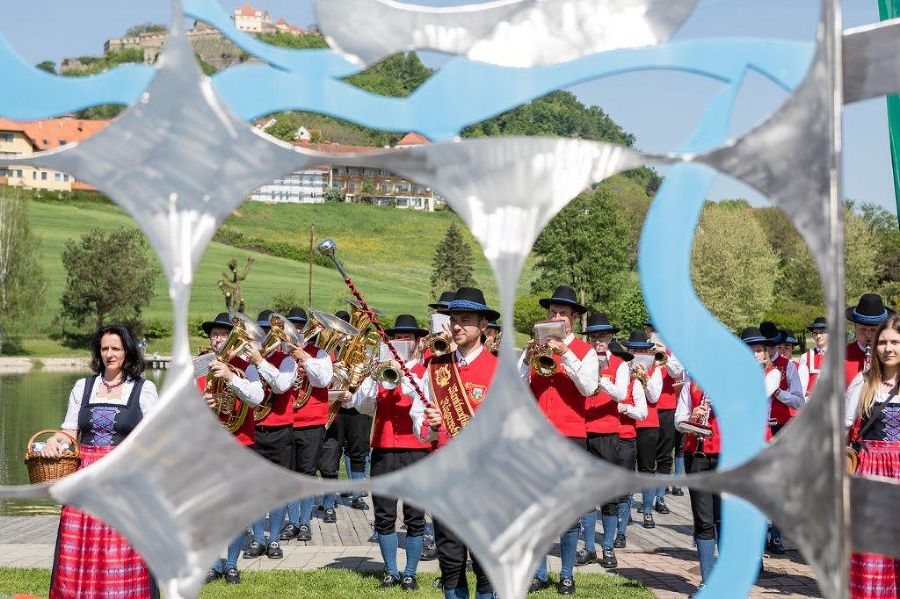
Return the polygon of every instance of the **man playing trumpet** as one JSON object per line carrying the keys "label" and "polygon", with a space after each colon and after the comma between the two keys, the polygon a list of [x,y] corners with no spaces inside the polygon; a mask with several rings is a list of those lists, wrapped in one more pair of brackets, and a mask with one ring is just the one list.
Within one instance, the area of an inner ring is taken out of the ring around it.
{"label": "man playing trumpet", "polygon": [[[594,394],[598,386],[599,365],[597,355],[592,346],[574,336],[572,326],[574,319],[588,310],[576,300],[575,290],[567,286],[558,286],[550,298],[543,298],[538,303],[548,311],[548,320],[563,322],[565,335],[562,339],[551,338],[543,342],[550,349],[555,368],[542,372],[532,367],[532,359],[540,346],[534,339],[528,342],[519,363],[520,376],[529,384],[541,410],[559,432],[579,447],[586,450],[586,399]],[[578,521],[560,538],[560,552],[562,563],[557,591],[561,594],[575,594],[574,571],[579,526]],[[539,567],[531,586],[531,590],[539,590],[549,586],[546,558]]]}

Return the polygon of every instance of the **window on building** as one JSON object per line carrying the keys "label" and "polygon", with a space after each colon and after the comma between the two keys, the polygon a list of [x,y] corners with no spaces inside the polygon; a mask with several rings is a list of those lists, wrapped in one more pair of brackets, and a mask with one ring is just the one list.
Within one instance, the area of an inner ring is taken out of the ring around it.
{"label": "window on building", "polygon": [[47,140],[46,138],[42,140],[44,146],[45,146],[49,145],[48,138]]}
{"label": "window on building", "polygon": [[63,174],[63,180],[64,182],[68,182],[70,179],[69,175],[67,174]]}
{"label": "window on building", "polygon": [[63,139],[59,139],[59,145],[62,146],[67,144],[67,140]]}
{"label": "window on building", "polygon": [[23,170],[21,169],[17,169],[16,172],[16,176],[19,178],[23,178]]}
{"label": "window on building", "polygon": [[405,198],[397,198],[396,201],[396,205],[399,207],[406,207],[408,204],[408,200]]}
{"label": "window on building", "polygon": [[33,179],[33,180],[37,180],[37,171],[32,171]]}
{"label": "window on building", "polygon": [[44,171],[42,171],[41,174],[41,180],[45,181],[48,180],[48,173]]}
{"label": "window on building", "polygon": [[62,174],[58,172],[54,173],[54,180],[57,182],[61,182],[62,180]]}
{"label": "window on building", "polygon": [[0,141],[5,142],[12,142],[14,138],[13,133],[5,132],[0,132]]}

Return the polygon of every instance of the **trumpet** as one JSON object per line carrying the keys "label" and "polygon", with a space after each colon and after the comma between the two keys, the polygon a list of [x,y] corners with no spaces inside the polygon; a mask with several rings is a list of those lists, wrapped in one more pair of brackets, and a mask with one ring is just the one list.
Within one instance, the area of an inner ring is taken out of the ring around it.
{"label": "trumpet", "polygon": [[549,345],[543,341],[536,341],[532,346],[530,352],[530,365],[538,375],[548,377],[557,374],[557,365],[553,356],[553,352]]}
{"label": "trumpet", "polygon": [[439,333],[434,333],[428,336],[428,347],[431,349],[432,353],[436,358],[450,353],[451,349],[451,340],[447,334],[443,332]]}
{"label": "trumpet", "polygon": [[372,375],[373,379],[386,389],[390,390],[395,388],[400,384],[402,377],[402,373],[392,365],[390,361],[383,361],[378,364],[373,371]]}
{"label": "trumpet", "polygon": [[666,365],[669,357],[667,352],[663,350],[654,352],[654,360],[657,366],[661,367]]}

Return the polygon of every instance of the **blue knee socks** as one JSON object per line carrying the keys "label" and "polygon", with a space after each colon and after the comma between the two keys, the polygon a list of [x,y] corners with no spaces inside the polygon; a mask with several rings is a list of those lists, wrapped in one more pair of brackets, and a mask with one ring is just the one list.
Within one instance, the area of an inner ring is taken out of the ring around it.
{"label": "blue knee socks", "polygon": [[406,558],[406,565],[403,574],[406,576],[416,576],[417,568],[423,549],[424,541],[424,535],[414,536],[412,537],[407,535],[405,544]]}
{"label": "blue knee socks", "polygon": [[696,543],[697,547],[701,573],[701,578],[703,583],[707,582],[713,570],[715,562],[715,553],[716,543],[715,539],[696,539]]}
{"label": "blue knee socks", "polygon": [[[610,515],[601,515],[601,519],[603,528],[603,537],[602,546],[604,550],[608,550],[613,549],[613,545],[618,526],[618,516]],[[626,523],[627,521],[627,514],[626,516]]]}
{"label": "blue knee socks", "polygon": [[656,490],[647,489],[641,492],[642,496],[643,513],[648,514],[652,513],[654,504],[654,501],[656,497]]}
{"label": "blue knee socks", "polygon": [[386,573],[399,578],[397,561],[398,541],[398,537],[396,532],[389,534],[378,534],[378,542],[385,565],[385,569]]}
{"label": "blue knee socks", "polygon": [[631,505],[629,500],[619,502],[618,507],[618,533],[625,534],[630,514],[630,509]]}
{"label": "blue knee socks", "polygon": [[597,510],[592,510],[584,515],[581,520],[584,538],[584,549],[588,552],[596,552],[595,541],[595,535],[597,520]]}

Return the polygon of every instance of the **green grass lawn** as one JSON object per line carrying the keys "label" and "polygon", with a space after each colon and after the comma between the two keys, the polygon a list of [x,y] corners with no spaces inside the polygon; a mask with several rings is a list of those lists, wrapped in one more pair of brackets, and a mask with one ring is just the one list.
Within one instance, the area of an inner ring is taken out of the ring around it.
{"label": "green grass lawn", "polygon": [[[415,592],[405,592],[398,589],[384,590],[379,589],[380,573],[325,568],[308,572],[286,571],[254,572],[241,572],[242,582],[238,585],[228,585],[220,581],[203,587],[200,598],[210,599],[223,597],[260,598],[357,599],[361,597],[389,597],[434,598],[443,596],[431,584],[438,575],[430,573],[419,574],[420,589]],[[654,595],[639,583],[616,575],[592,574],[576,574],[577,596],[591,598],[602,597],[612,599],[651,599]],[[22,593],[45,597],[48,592],[50,574],[48,570],[0,568],[0,594]],[[528,596],[541,597],[558,596],[554,587]],[[470,575],[470,584],[474,584],[474,578]]]}
{"label": "green grass lawn", "polygon": [[[354,204],[278,205],[246,202],[226,221],[225,226],[239,231],[248,237],[308,247],[310,226],[314,226],[316,241],[330,236],[337,241],[339,257],[371,305],[391,317],[404,311],[424,318],[428,311],[426,304],[431,301],[430,281],[432,257],[450,222],[460,220],[450,211],[427,213]],[[133,223],[126,214],[114,206],[80,201],[31,201],[29,205],[33,231],[40,240],[40,262],[48,281],[45,307],[37,315],[34,332],[21,340],[23,354],[38,356],[83,354],[83,349],[66,347],[46,337],[52,318],[58,312],[60,296],[65,286],[65,271],[59,258],[65,243],[96,227],[109,229]],[[189,321],[208,318],[223,310],[223,298],[216,284],[229,259],[237,258],[241,264],[252,255],[256,260],[241,290],[249,311],[254,314],[267,306],[275,293],[293,290],[301,299],[306,297],[309,277],[306,263],[212,243],[203,256],[194,281],[189,308]],[[335,269],[313,266],[313,307],[330,311],[342,308],[349,292]],[[474,273],[477,284],[485,290],[489,304],[496,305],[498,296],[493,276],[478,244],[463,226],[475,258]],[[160,274],[154,285],[155,297],[143,313],[144,321],[171,322],[171,308],[165,278]],[[151,342],[150,352],[168,353],[168,339]],[[525,291],[533,278],[529,269],[518,286]]]}

